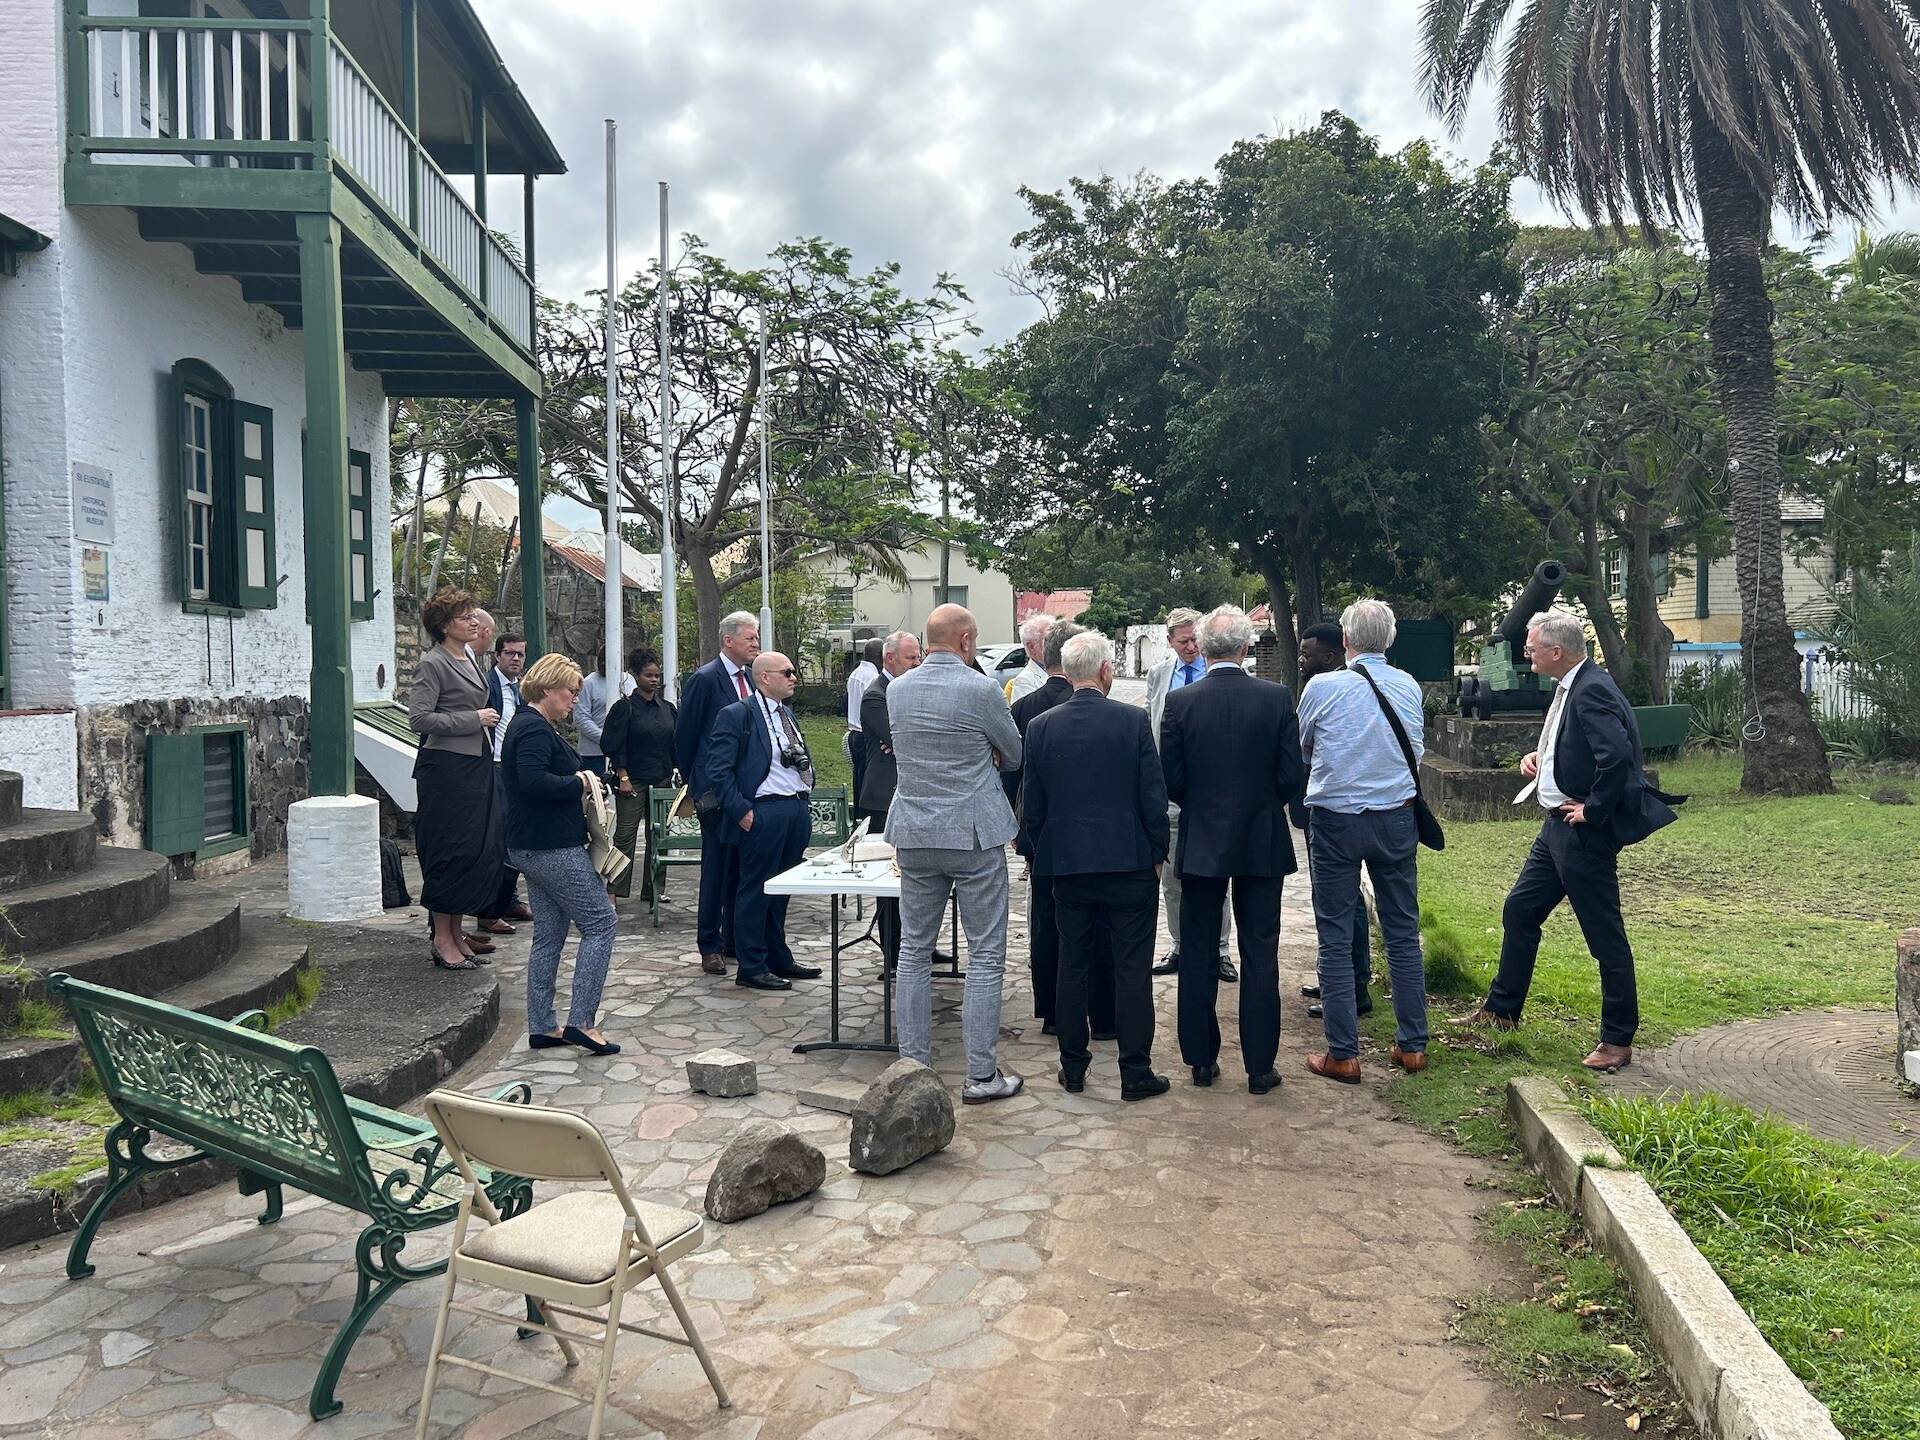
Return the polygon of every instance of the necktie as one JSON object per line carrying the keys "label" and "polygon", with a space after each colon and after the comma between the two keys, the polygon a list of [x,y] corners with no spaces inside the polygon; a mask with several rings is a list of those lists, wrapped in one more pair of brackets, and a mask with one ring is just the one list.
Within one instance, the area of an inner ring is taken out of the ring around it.
{"label": "necktie", "polygon": [[1182,665],[1183,687],[1195,683],[1195,666],[1189,662]]}
{"label": "necktie", "polygon": [[[778,713],[786,745],[789,751],[802,750],[803,746],[788,708],[783,704],[778,707]],[[812,783],[812,770],[809,765],[800,772],[808,786]]]}
{"label": "necktie", "polygon": [[734,671],[734,677],[738,690],[739,699],[745,700],[749,698],[750,693],[745,670]]}
{"label": "necktie", "polygon": [[1552,756],[1547,752],[1556,742],[1558,724],[1566,694],[1566,688],[1564,684],[1556,687],[1543,727],[1538,753],[1542,756],[1541,779],[1552,778],[1549,773]]}

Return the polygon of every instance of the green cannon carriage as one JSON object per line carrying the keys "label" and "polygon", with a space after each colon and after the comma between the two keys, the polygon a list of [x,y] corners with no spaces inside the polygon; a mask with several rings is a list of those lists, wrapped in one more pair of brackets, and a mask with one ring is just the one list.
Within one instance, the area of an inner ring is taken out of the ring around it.
{"label": "green cannon carriage", "polygon": [[1525,588],[1481,650],[1478,676],[1462,679],[1459,704],[1461,714],[1485,720],[1500,714],[1544,713],[1552,702],[1553,681],[1534,672],[1524,654],[1528,624],[1553,604],[1566,577],[1565,567],[1550,559],[1538,565]]}

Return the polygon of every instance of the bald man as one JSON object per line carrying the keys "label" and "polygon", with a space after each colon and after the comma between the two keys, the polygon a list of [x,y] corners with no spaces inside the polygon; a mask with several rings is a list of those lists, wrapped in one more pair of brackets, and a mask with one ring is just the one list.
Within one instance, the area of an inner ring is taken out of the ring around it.
{"label": "bald man", "polygon": [[739,854],[738,883],[733,909],[738,986],[763,990],[786,990],[793,980],[819,977],[820,969],[797,963],[783,935],[789,897],[764,893],[766,881],[801,862],[811,831],[809,801],[814,772],[806,743],[788,703],[798,682],[792,661],[777,652],[762,652],[752,663],[753,693],[722,710],[714,722],[703,767],[718,798],[722,833]]}
{"label": "bald man", "polygon": [[970,949],[961,1019],[968,1063],[962,1101],[972,1105],[1009,1098],[1021,1090],[1021,1077],[1001,1072],[997,1058],[1007,931],[1008,875],[1005,847],[1017,830],[998,769],[1018,767],[1023,745],[999,686],[972,667],[978,632],[974,617],[964,607],[950,604],[935,608],[926,625],[927,656],[921,666],[890,681],[886,704],[897,769],[897,789],[887,817],[887,838],[895,845],[901,877],[901,942],[895,1002],[901,1054],[932,1065],[932,950],[949,894],[955,894]]}

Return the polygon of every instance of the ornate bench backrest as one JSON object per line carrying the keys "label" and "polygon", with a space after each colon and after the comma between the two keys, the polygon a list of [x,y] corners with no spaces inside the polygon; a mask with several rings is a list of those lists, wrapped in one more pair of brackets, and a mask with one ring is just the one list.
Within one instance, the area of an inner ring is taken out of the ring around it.
{"label": "ornate bench backrest", "polygon": [[702,833],[697,816],[691,812],[682,816],[671,813],[681,791],[669,788],[654,788],[649,791],[652,841],[655,852],[663,854],[674,852],[698,852],[702,842]]}
{"label": "ornate bench backrest", "polygon": [[831,847],[845,844],[851,832],[849,803],[846,788],[836,786],[816,788],[811,793],[809,802],[810,816],[810,847]]}
{"label": "ornate bench backrest", "polygon": [[49,979],[49,993],[68,1007],[110,1103],[127,1120],[271,1176],[286,1176],[303,1190],[360,1209],[373,1186],[365,1156],[328,1057],[313,1047],[295,1045],[259,1030],[57,974]]}

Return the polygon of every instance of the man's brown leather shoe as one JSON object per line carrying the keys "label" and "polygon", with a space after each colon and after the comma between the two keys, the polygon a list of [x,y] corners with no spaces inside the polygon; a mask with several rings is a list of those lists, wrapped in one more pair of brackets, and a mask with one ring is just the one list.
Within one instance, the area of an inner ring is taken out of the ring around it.
{"label": "man's brown leather shoe", "polygon": [[1631,1047],[1601,1043],[1581,1063],[1590,1070],[1611,1073],[1628,1066],[1632,1063]]}
{"label": "man's brown leather shoe", "polygon": [[467,931],[464,935],[468,945],[475,954],[485,954],[492,953],[496,946],[482,933]]}
{"label": "man's brown leather shoe", "polygon": [[516,927],[503,919],[497,918],[481,920],[479,927],[481,931],[489,935],[504,936],[516,933]]}
{"label": "man's brown leather shoe", "polygon": [[728,972],[722,955],[715,953],[701,955],[701,968],[705,973],[713,975],[724,975]]}
{"label": "man's brown leather shoe", "polygon": [[1462,1023],[1469,1027],[1480,1028],[1490,1028],[1508,1031],[1516,1031],[1521,1024],[1518,1020],[1502,1016],[1482,1006],[1466,1018]]}
{"label": "man's brown leather shoe", "polygon": [[1349,1085],[1359,1085],[1362,1079],[1358,1058],[1334,1059],[1325,1054],[1308,1055],[1306,1062],[1308,1069],[1318,1076]]}
{"label": "man's brown leather shoe", "polygon": [[517,903],[509,908],[503,917],[510,921],[523,923],[532,921],[534,917],[532,911],[527,905]]}
{"label": "man's brown leather shoe", "polygon": [[1426,1069],[1427,1059],[1425,1051],[1415,1052],[1404,1051],[1397,1045],[1390,1047],[1389,1056],[1391,1062],[1410,1074]]}

